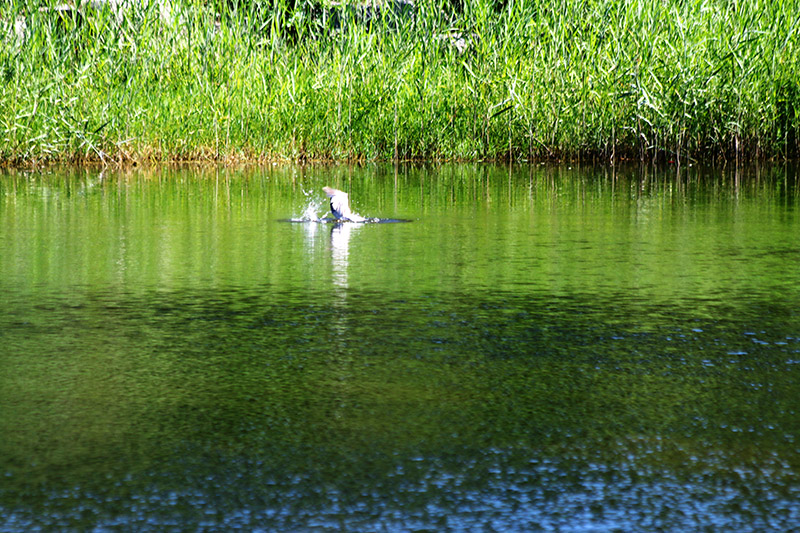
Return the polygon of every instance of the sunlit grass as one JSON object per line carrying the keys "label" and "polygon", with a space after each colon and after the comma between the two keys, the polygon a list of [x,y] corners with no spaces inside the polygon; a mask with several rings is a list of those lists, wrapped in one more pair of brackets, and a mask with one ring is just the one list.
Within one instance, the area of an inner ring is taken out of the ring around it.
{"label": "sunlit grass", "polygon": [[[154,4],[129,10],[121,19],[109,11],[89,12],[84,16],[62,16],[39,9],[41,2],[17,0],[0,8],[0,160],[10,163],[55,160],[255,160],[526,159],[546,157],[639,158],[647,159],[790,157],[797,156],[800,100],[799,1],[722,1],[508,1],[504,7],[477,0],[456,14],[443,2],[419,1],[413,17],[388,14],[367,24],[348,24],[336,30],[277,3],[230,2],[220,15],[206,2],[176,2],[168,17]],[[464,53],[453,43],[463,37]]]}

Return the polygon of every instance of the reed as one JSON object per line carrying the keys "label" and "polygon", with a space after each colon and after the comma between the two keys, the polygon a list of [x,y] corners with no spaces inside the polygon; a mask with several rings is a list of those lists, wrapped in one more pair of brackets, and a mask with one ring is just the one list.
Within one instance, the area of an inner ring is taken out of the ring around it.
{"label": "reed", "polygon": [[[413,18],[387,9],[369,22],[352,23],[354,7],[331,7],[323,21],[320,6],[298,1],[175,2],[168,13],[156,3],[133,2],[121,16],[110,9],[88,11],[82,15],[40,10],[44,2],[15,0],[0,7],[0,160],[7,164],[49,161],[299,160],[318,159],[343,160],[601,158],[681,161],[690,158],[792,158],[800,154],[800,38],[800,1],[645,0],[473,1],[454,11],[448,2],[419,0]],[[334,26],[330,17],[349,14],[351,22]]]}

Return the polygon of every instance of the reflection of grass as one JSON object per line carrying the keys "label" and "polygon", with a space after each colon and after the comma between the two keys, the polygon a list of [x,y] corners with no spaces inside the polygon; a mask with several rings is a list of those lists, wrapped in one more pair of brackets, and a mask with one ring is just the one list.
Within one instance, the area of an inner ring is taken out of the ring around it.
{"label": "reflection of grass", "polygon": [[[351,284],[344,301],[329,285],[331,260],[326,233],[311,238],[275,221],[303,195],[299,184],[292,189],[291,169],[236,173],[126,175],[110,172],[102,179],[10,175],[0,181],[0,220],[8,245],[3,278],[25,302],[3,308],[14,328],[1,328],[9,362],[0,386],[5,457],[24,456],[32,441],[50,447],[53,464],[79,463],[85,457],[163,453],[149,448],[198,441],[233,450],[326,446],[355,453],[368,449],[440,450],[449,446],[569,446],[569,439],[604,440],[688,434],[687,440],[723,441],[731,433],[720,426],[757,428],[745,438],[771,443],[767,422],[791,432],[796,424],[775,400],[793,397],[793,368],[782,371],[785,354],[772,345],[751,362],[732,363],[723,354],[741,348],[742,339],[733,336],[755,300],[771,302],[762,316],[791,318],[795,293],[775,298],[770,271],[786,264],[758,250],[797,251],[786,226],[771,210],[796,195],[768,172],[735,187],[730,177],[675,179],[673,174],[602,179],[578,171],[442,167],[434,175],[399,166],[397,179],[374,179],[374,168],[340,168],[315,180],[350,185],[366,205],[396,206],[401,214],[431,210],[426,219],[395,227],[374,227],[351,240]],[[745,229],[726,242],[744,261],[735,279],[723,260],[711,260],[732,212]],[[490,215],[480,219],[456,216],[473,202]],[[452,221],[438,230],[431,225],[445,215]],[[750,387],[769,381],[775,392]],[[766,248],[757,227],[770,237]]]}
{"label": "reflection of grass", "polygon": [[[470,3],[462,12],[446,18],[433,0],[419,2],[416,18],[382,18],[370,24],[351,24],[337,31],[278,6],[263,8],[260,2],[226,2],[237,6],[218,17],[208,7],[179,2],[172,20],[165,20],[154,6],[116,20],[111,13],[96,12],[73,20],[36,10],[19,0],[0,7],[0,161],[99,159],[333,159],[480,158],[596,154],[605,158],[626,155],[675,159],[684,155],[746,154],[778,155],[796,152],[800,100],[797,9],[792,2],[619,2],[510,2],[498,12],[486,1]],[[25,19],[27,38],[12,37],[14,22]],[[462,53],[454,43],[462,36],[468,48]]]}

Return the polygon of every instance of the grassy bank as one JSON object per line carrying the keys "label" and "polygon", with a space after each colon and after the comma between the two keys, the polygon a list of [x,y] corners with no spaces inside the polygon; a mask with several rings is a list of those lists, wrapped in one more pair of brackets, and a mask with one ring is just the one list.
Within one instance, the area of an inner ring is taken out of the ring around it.
{"label": "grassy bank", "polygon": [[417,1],[413,16],[387,10],[367,21],[343,23],[345,10],[290,6],[267,2],[230,2],[214,9],[208,2],[178,1],[167,11],[152,3],[117,14],[108,9],[67,14],[41,10],[42,2],[14,0],[0,8],[0,161],[7,163],[101,159],[108,161],[152,160],[455,159],[579,157],[652,159],[794,157],[800,152],[800,1],[626,0],[509,1],[503,5],[477,0],[459,10],[432,0]]}

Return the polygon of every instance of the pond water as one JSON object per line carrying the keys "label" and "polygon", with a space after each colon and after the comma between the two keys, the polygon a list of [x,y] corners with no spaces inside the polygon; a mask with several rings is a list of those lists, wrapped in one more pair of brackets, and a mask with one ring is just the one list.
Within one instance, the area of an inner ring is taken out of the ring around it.
{"label": "pond water", "polygon": [[[74,170],[0,175],[0,530],[149,531],[192,530],[390,531],[785,530],[800,523],[800,188],[796,170],[780,167],[750,170],[460,166],[456,167],[276,167],[245,170],[165,170],[121,173]],[[287,223],[305,212],[325,213],[325,184],[350,192],[352,208],[364,216],[408,220],[393,224]]]}

